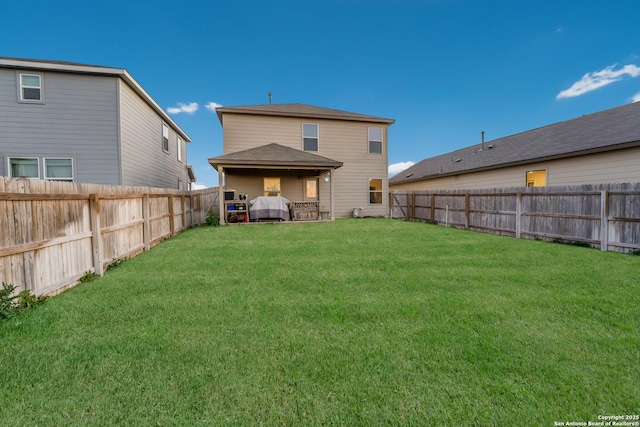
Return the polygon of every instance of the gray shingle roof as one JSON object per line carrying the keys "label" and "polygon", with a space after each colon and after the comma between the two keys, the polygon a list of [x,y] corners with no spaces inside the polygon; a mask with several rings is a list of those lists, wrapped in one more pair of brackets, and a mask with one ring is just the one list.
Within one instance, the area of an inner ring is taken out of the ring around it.
{"label": "gray shingle roof", "polygon": [[217,170],[219,165],[264,166],[272,166],[291,168],[291,167],[336,168],[341,167],[343,163],[335,160],[278,144],[274,143],[267,145],[227,154],[208,159],[209,163]]}
{"label": "gray shingle roof", "polygon": [[246,114],[312,118],[371,122],[378,123],[384,123],[390,125],[396,122],[392,119],[384,118],[338,110],[296,103],[289,104],[272,104],[245,106],[227,107],[217,107],[216,111],[222,124],[222,114],[227,113]]}
{"label": "gray shingle roof", "polygon": [[484,170],[600,152],[608,151],[640,145],[640,102],[636,102],[517,134],[485,142],[484,149],[478,144],[438,156],[425,159],[388,180],[390,184],[396,184],[451,175],[461,174]]}

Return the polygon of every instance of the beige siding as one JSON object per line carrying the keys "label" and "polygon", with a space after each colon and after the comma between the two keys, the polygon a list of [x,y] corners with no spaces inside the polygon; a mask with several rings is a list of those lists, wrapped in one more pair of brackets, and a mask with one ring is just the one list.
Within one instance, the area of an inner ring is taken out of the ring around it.
{"label": "beige siding", "polygon": [[281,186],[282,196],[292,201],[303,200],[303,180],[294,174],[284,175],[281,173],[270,173],[264,170],[264,176],[252,175],[226,175],[226,188],[235,190],[239,193],[247,193],[247,200],[251,200],[259,196],[263,196],[263,177],[277,177],[281,178]]}
{"label": "beige siding", "polygon": [[[296,149],[302,149],[302,123],[318,124],[319,140],[319,151],[315,154],[342,162],[343,166],[335,171],[333,178],[334,194],[334,209],[336,218],[352,216],[353,208],[362,207],[361,215],[382,216],[388,215],[387,146],[387,125],[383,124],[347,121],[233,114],[225,113],[223,127],[224,137],[224,154],[245,150],[272,143],[278,144]],[[383,154],[368,154],[368,127],[383,128]],[[383,204],[370,204],[368,182],[372,178],[383,180]],[[290,183],[294,188],[283,187],[283,196],[295,200],[288,194],[289,189],[296,195],[296,200],[302,200],[303,180],[296,177],[297,182]],[[329,211],[329,185],[321,181],[319,190],[321,210]],[[235,178],[227,177],[227,187],[231,188],[232,183]]]}
{"label": "beige siding", "polygon": [[536,170],[547,170],[547,186],[640,182],[640,147],[603,153],[595,154],[518,166],[420,181],[392,186],[390,190],[433,190],[495,188],[506,187],[518,187],[525,186],[525,176],[527,171]]}

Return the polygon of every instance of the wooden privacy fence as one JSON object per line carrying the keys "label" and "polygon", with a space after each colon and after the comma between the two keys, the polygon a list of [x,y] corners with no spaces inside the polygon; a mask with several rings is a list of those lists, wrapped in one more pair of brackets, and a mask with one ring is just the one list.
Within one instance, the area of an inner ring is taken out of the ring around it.
{"label": "wooden privacy fence", "polygon": [[190,192],[142,187],[124,187],[42,181],[0,179],[0,281],[13,284],[19,290],[29,290],[37,294],[50,294],[59,292],[74,284],[88,272],[101,275],[108,265],[118,260],[131,257],[188,228],[204,223],[208,210],[217,207],[217,188]]}
{"label": "wooden privacy fence", "polygon": [[489,233],[508,235],[518,238],[533,238],[586,243],[606,251],[632,252],[640,249],[640,183],[634,184],[611,184],[555,187],[513,188],[482,190],[418,191],[395,191],[390,194],[390,210],[392,218],[433,222],[447,226],[454,226]]}

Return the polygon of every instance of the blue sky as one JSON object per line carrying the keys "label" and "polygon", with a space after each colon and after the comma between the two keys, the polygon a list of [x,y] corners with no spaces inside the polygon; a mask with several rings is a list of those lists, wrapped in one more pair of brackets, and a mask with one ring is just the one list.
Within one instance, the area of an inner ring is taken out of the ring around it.
{"label": "blue sky", "polygon": [[125,68],[194,140],[188,146],[189,163],[193,165],[200,185],[217,186],[217,174],[206,159],[222,154],[222,130],[216,115],[206,107],[268,104],[268,92],[273,92],[273,103],[302,103],[396,119],[389,132],[389,163],[392,171],[423,159],[478,143],[484,130],[487,141],[628,103],[640,98],[640,1],[544,0],[533,1],[505,0],[288,0],[179,1],[115,0],[106,2],[32,0],[23,2],[5,1],[0,6],[0,56],[58,60]]}

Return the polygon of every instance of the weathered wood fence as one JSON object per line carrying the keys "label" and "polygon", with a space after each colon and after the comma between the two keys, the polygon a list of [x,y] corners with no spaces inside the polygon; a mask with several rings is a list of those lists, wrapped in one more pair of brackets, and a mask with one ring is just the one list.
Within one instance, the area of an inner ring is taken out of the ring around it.
{"label": "weathered wood fence", "polygon": [[0,281],[15,285],[18,291],[29,290],[37,294],[51,294],[59,292],[74,284],[88,272],[100,275],[108,265],[118,260],[135,256],[183,230],[203,223],[209,209],[217,209],[218,198],[217,189],[209,189],[190,192],[143,187],[126,187],[33,180],[17,180],[0,177]]}
{"label": "weathered wood fence", "polygon": [[629,252],[640,250],[640,183],[632,184],[610,184],[557,187],[511,188],[484,190],[412,191],[395,191],[390,194],[390,211],[392,217],[406,220],[435,222],[442,225],[460,227],[472,230],[512,236],[518,238],[533,238],[586,243],[605,251]]}

